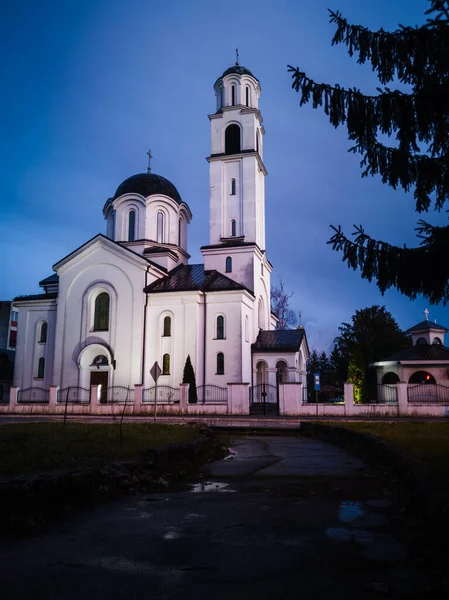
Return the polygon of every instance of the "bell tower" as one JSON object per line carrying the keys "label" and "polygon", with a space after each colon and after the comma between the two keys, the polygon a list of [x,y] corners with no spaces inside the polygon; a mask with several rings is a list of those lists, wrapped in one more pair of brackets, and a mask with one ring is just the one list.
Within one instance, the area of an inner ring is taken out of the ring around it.
{"label": "bell tower", "polygon": [[264,187],[264,181],[266,170],[263,162],[262,139],[264,132],[261,113],[258,108],[258,102],[261,89],[259,82],[250,71],[237,63],[226,71],[214,84],[217,111],[209,116],[211,127],[211,154],[207,159],[210,165],[210,245],[235,240],[256,243],[261,250],[265,250]]}
{"label": "bell tower", "polygon": [[263,160],[263,146],[262,139],[265,132],[262,123],[263,119],[258,107],[261,88],[258,79],[246,68],[239,64],[237,52],[237,62],[225,71],[215,82],[216,112],[209,115],[211,130],[211,153],[207,158],[210,168],[210,245],[201,248],[205,261],[205,270],[215,269],[248,288],[258,297],[260,288],[263,300],[262,330],[270,327],[270,302],[269,298],[271,265],[267,259],[265,249],[265,177],[267,173]]}

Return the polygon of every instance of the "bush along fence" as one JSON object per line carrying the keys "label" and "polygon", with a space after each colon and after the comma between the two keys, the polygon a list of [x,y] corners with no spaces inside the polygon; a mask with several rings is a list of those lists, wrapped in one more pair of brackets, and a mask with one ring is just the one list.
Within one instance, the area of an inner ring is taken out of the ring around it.
{"label": "bush along fence", "polygon": [[296,416],[322,417],[421,416],[449,417],[449,387],[438,384],[411,385],[406,383],[378,386],[376,399],[371,403],[355,404],[353,384],[345,383],[341,394],[308,394],[301,383],[281,383],[273,387],[276,392],[255,394],[249,383],[229,383],[224,387],[209,385],[197,387],[197,402],[189,404],[189,384],[181,384],[177,387],[165,386],[145,388],[141,385],[112,387],[103,389],[95,384],[89,388],[49,386],[49,389],[11,387],[8,403],[0,403],[0,413],[78,414],[129,415],[251,415],[255,417]]}

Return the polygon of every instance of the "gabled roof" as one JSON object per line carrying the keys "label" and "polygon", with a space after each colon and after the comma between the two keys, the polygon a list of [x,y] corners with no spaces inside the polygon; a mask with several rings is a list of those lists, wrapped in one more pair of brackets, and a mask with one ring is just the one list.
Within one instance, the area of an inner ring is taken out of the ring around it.
{"label": "gabled roof", "polygon": [[152,283],[143,290],[147,293],[190,291],[200,290],[203,291],[235,291],[244,290],[248,291],[252,294],[247,288],[215,270],[205,271],[203,264],[196,264],[192,265],[181,265],[172,270],[169,275]]}
{"label": "gabled roof", "polygon": [[436,330],[446,332],[448,331],[448,329],[440,325],[427,320],[425,320],[420,323],[407,330],[406,333],[418,332],[421,331]]}
{"label": "gabled roof", "polygon": [[143,261],[162,272],[166,272],[167,269],[159,265],[147,258],[125,246],[120,243],[113,240],[107,237],[102,234],[98,234],[92,238],[53,265],[53,268],[60,266],[62,262],[67,262],[73,257],[82,251],[84,251],[89,245],[93,245],[94,241],[103,241],[110,244],[114,245],[127,253],[131,253],[134,257]]}
{"label": "gabled roof", "polygon": [[51,293],[45,293],[30,295],[24,295],[15,297],[13,301],[16,302],[22,302],[38,300],[51,300],[56,299],[58,295],[56,291]]}
{"label": "gabled roof", "polygon": [[53,274],[44,279],[39,282],[39,286],[44,286],[52,284],[57,284],[59,281],[59,276],[57,273],[53,273]]}
{"label": "gabled roof", "polygon": [[305,331],[302,329],[286,330],[270,330],[266,331],[262,330],[259,333],[255,343],[251,345],[253,352],[258,351],[270,352],[271,351],[298,352],[298,351],[305,336]]}
{"label": "gabled roof", "polygon": [[413,361],[417,362],[448,361],[449,363],[449,349],[439,344],[418,344],[411,348],[409,348],[380,361],[378,362],[390,362]]}

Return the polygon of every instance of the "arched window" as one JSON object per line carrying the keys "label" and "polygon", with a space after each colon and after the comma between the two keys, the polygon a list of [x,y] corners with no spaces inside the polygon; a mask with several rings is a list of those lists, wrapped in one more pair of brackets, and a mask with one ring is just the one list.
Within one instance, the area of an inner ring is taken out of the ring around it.
{"label": "arched window", "polygon": [[421,337],[417,339],[416,345],[424,345],[428,343],[426,339],[422,337]]}
{"label": "arched window", "polygon": [[163,243],[164,241],[164,215],[160,210],[157,214],[157,242]]}
{"label": "arched window", "polygon": [[227,257],[226,260],[226,267],[225,272],[230,273],[232,272],[232,259],[231,257]]}
{"label": "arched window", "polygon": [[236,92],[235,85],[232,85],[231,88],[231,102],[232,106],[235,106],[236,102]]}
{"label": "arched window", "polygon": [[223,375],[224,373],[224,354],[220,352],[220,353],[217,354],[217,370],[216,374],[219,375]]}
{"label": "arched window", "polygon": [[171,318],[168,316],[167,315],[164,319],[163,334],[164,337],[168,337],[171,336]]}
{"label": "arched window", "polygon": [[246,86],[246,106],[250,107],[250,91],[249,86]]}
{"label": "arched window", "polygon": [[382,384],[389,385],[391,385],[396,384],[400,382],[400,380],[397,374],[393,372],[388,372],[386,373],[385,373],[382,379]]}
{"label": "arched window", "polygon": [[43,322],[41,326],[40,333],[39,342],[44,343],[47,341],[47,335],[48,327],[47,322]]}
{"label": "arched window", "polygon": [[128,231],[128,241],[134,241],[135,239],[135,227],[136,215],[135,210],[131,210],[129,214]]}
{"label": "arched window", "polygon": [[183,219],[179,218],[178,223],[178,246],[181,247],[182,245],[182,220]]}
{"label": "arched window", "polygon": [[409,384],[434,384],[436,383],[435,379],[430,373],[423,371],[418,371],[414,373],[413,373],[409,379]]}
{"label": "arched window", "polygon": [[105,292],[101,292],[95,299],[94,319],[94,331],[109,331],[109,323],[110,301],[109,295]]}
{"label": "arched window", "polygon": [[442,345],[442,342],[440,338],[439,337],[435,337],[432,342],[432,344],[437,345]]}
{"label": "arched window", "polygon": [[288,378],[288,367],[286,362],[281,360],[277,362],[276,366],[277,372],[277,382],[279,383],[283,383],[287,382]]}
{"label": "arched window", "polygon": [[225,131],[225,154],[233,154],[240,153],[241,148],[240,143],[240,127],[236,124],[230,124]]}
{"label": "arched window", "polygon": [[43,377],[44,379],[45,367],[45,358],[41,357],[38,362],[38,372],[37,377],[42,379]]}
{"label": "arched window", "polygon": [[233,220],[231,220],[231,236],[236,236],[236,222],[233,218]]}
{"label": "arched window", "polygon": [[216,338],[219,339],[224,339],[224,317],[221,315],[219,315],[216,320]]}
{"label": "arched window", "polygon": [[231,195],[236,195],[236,181],[237,180],[233,179],[231,181]]}
{"label": "arched window", "polygon": [[248,315],[246,315],[245,318],[245,341],[248,342],[249,342],[249,322]]}
{"label": "arched window", "polygon": [[170,373],[170,355],[168,354],[164,354],[163,357],[163,364],[162,375],[169,375]]}

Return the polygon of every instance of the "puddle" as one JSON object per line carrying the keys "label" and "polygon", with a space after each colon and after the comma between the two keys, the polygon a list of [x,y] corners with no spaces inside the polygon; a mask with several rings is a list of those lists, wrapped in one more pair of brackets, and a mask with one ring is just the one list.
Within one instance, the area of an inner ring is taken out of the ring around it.
{"label": "puddle", "polygon": [[343,527],[339,528],[337,527],[333,528],[331,527],[326,529],[325,533],[329,537],[336,540],[336,541],[347,542],[351,540],[355,543],[361,545],[371,544],[374,540],[375,535],[371,532],[366,530],[350,530]]}
{"label": "puddle", "polygon": [[374,508],[387,508],[391,506],[393,502],[387,499],[376,499],[374,500],[370,500],[366,502],[367,505]]}
{"label": "puddle", "polygon": [[351,522],[363,516],[365,512],[360,502],[342,501],[339,507],[339,520],[345,523]]}
{"label": "puddle", "polygon": [[193,485],[190,491],[194,493],[203,492],[234,492],[235,490],[229,488],[229,484],[222,482],[201,482]]}
{"label": "puddle", "polygon": [[170,541],[171,540],[179,539],[182,536],[179,531],[174,530],[170,530],[168,531],[162,535],[162,539]]}
{"label": "puddle", "polygon": [[229,449],[229,454],[222,460],[229,460],[234,458],[237,454],[237,452],[231,449]]}

